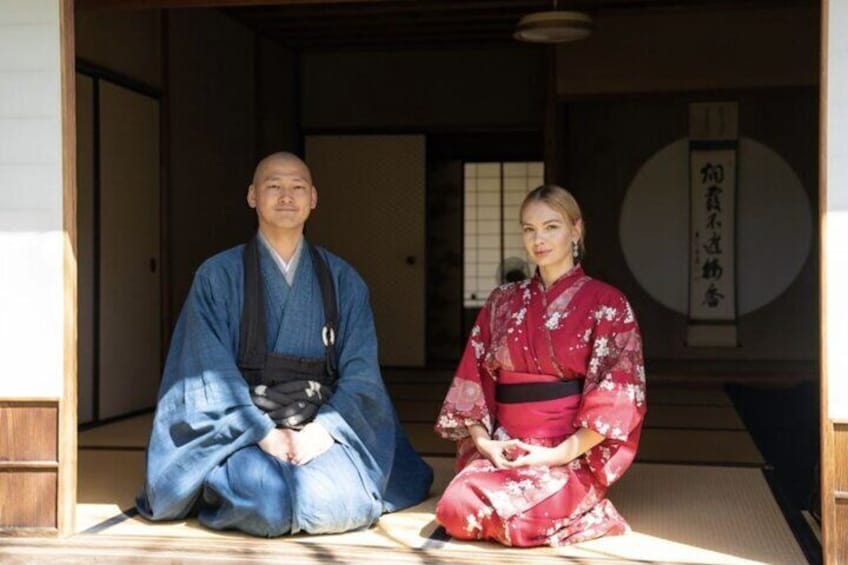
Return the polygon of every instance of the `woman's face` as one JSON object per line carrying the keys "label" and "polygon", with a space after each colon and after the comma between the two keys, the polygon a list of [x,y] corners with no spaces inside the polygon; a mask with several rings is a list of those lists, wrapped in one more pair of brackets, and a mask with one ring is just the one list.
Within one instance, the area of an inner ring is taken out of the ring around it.
{"label": "woman's face", "polygon": [[583,224],[579,220],[573,223],[559,212],[542,201],[533,201],[526,206],[523,212],[521,220],[525,248],[531,260],[541,268],[552,268],[561,267],[569,270],[574,264],[572,252],[572,242],[579,241]]}

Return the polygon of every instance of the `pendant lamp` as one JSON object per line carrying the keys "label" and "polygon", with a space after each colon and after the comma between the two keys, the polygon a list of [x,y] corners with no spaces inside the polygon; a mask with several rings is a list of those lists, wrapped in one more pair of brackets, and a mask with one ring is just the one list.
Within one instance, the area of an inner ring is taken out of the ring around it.
{"label": "pendant lamp", "polygon": [[559,43],[579,40],[589,36],[594,28],[593,19],[586,13],[574,11],[557,11],[557,0],[553,1],[553,11],[538,12],[529,14],[520,19],[513,37],[521,41],[540,43]]}

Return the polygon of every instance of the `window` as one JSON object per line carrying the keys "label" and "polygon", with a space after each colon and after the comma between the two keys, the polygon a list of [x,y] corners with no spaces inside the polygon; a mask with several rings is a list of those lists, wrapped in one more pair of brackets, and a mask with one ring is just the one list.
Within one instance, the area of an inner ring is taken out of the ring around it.
{"label": "window", "polygon": [[519,217],[520,204],[527,193],[543,183],[544,167],[542,162],[493,162],[477,163],[467,162],[464,167],[464,280],[463,303],[466,308],[480,307],[494,288],[514,278],[522,278],[530,273],[534,267],[529,261],[523,246]]}

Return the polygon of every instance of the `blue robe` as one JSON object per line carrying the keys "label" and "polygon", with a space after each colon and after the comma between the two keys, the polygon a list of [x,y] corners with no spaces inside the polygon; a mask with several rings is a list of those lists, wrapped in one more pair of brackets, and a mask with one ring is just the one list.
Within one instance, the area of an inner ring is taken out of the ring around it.
{"label": "blue robe", "polygon": [[[216,529],[237,529],[259,536],[275,536],[290,532],[331,533],[369,526],[383,513],[413,505],[427,497],[433,472],[415,453],[400,426],[380,376],[375,331],[365,283],[347,263],[319,247],[335,283],[340,324],[336,341],[338,375],[334,394],[319,410],[314,421],[323,426],[336,441],[331,448],[305,465],[297,466],[265,454],[256,444],[275,426],[271,419],[251,401],[247,384],[236,365],[243,294],[242,245],[221,253],[206,261],[198,270],[174,332],[164,372],[147,455],[145,488],[137,498],[138,512],[152,520],[180,519],[196,512],[201,523]],[[320,289],[309,252],[304,249],[290,288],[264,245],[260,245],[260,265],[266,295],[267,351],[313,358],[325,356],[321,334],[324,318]]]}

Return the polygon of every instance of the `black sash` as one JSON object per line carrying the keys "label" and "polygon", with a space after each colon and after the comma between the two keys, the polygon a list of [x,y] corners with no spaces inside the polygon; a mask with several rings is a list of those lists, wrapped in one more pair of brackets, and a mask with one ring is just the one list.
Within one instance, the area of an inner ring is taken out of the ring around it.
{"label": "black sash", "polygon": [[496,401],[502,404],[536,402],[556,399],[581,394],[582,390],[582,379],[575,379],[566,381],[507,384],[497,383],[495,393]]}
{"label": "black sash", "polygon": [[240,322],[238,366],[251,391],[251,395],[255,403],[269,414],[280,427],[300,428],[313,419],[318,408],[330,395],[335,382],[336,368],[334,344],[338,318],[334,286],[327,264],[315,248],[304,240],[303,244],[308,248],[321,291],[325,322],[322,333],[325,349],[325,358],[310,358],[267,352],[266,341],[265,295],[260,266],[258,236],[254,236],[245,247],[243,254],[244,280],[244,299]]}

